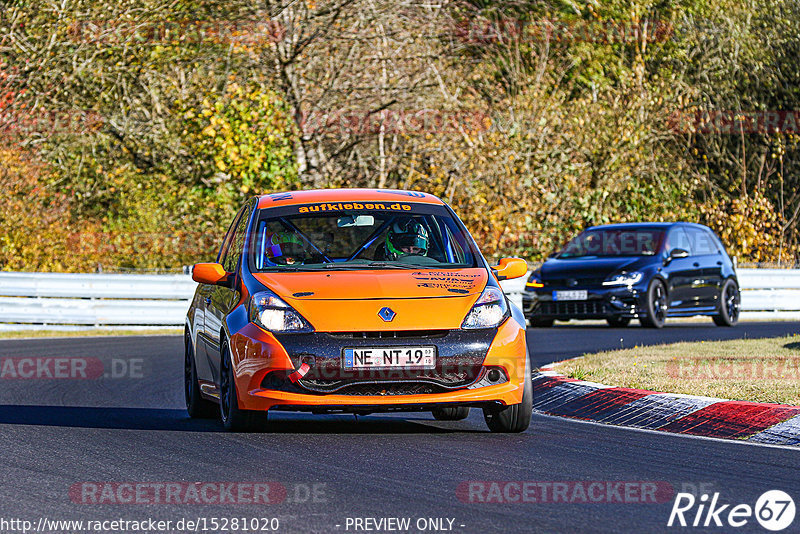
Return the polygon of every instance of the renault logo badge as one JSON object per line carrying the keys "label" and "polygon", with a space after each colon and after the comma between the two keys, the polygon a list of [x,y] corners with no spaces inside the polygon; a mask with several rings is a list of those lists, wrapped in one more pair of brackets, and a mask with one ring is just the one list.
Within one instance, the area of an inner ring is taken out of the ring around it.
{"label": "renault logo badge", "polygon": [[391,322],[395,318],[396,314],[392,309],[388,307],[383,307],[377,314],[386,322]]}

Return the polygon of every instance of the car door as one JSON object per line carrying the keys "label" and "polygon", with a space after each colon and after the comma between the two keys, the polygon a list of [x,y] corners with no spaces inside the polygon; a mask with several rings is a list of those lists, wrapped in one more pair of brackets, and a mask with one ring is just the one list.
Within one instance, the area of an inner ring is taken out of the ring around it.
{"label": "car door", "polygon": [[[668,233],[664,251],[666,264],[662,271],[666,276],[668,288],[669,303],[669,309],[680,310],[693,306],[696,296],[692,283],[699,274],[699,268],[694,265],[695,261],[692,257],[691,241],[682,226],[675,226]],[[669,258],[669,253],[675,249],[681,249],[688,252],[689,256],[682,258]]]}
{"label": "car door", "polygon": [[[206,390],[213,385],[213,376],[209,362],[208,352],[210,341],[209,331],[214,331],[208,325],[214,322],[213,317],[211,321],[206,321],[207,309],[212,300],[212,294],[217,286],[209,284],[200,284],[198,290],[199,302],[197,303],[196,320],[197,329],[196,354],[197,373],[202,388]],[[216,263],[221,263],[223,258],[227,255],[237,224],[244,207],[235,216],[224,238],[216,259]]]}
{"label": "car door", "polygon": [[[219,384],[220,368],[220,352],[221,334],[225,318],[239,301],[238,283],[234,283],[232,289],[219,285],[214,286],[206,306],[205,321],[205,328],[207,339],[207,361],[214,384]],[[249,202],[242,210],[236,224],[230,241],[220,261],[225,271],[235,273],[238,282],[239,272],[239,265],[242,258],[245,243],[245,239],[253,208],[253,203]]]}
{"label": "car door", "polygon": [[194,314],[193,323],[195,335],[194,343],[195,349],[197,374],[199,380],[207,379],[211,376],[207,369],[206,358],[205,310],[207,302],[210,301],[210,297],[212,286],[205,284],[199,284],[197,291],[196,297],[193,303],[194,307]]}
{"label": "car door", "polygon": [[693,265],[698,266],[700,271],[693,283],[694,291],[698,297],[696,305],[701,308],[712,308],[716,306],[723,279],[722,272],[723,261],[722,254],[710,232],[704,228],[691,226],[686,228],[692,247],[694,260]]}

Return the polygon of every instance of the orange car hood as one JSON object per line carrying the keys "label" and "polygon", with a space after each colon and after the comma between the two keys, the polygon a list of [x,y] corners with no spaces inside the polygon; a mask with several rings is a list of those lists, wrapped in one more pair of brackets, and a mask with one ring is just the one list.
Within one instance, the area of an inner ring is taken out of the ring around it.
{"label": "orange car hood", "polygon": [[[254,275],[257,280],[272,290],[310,321],[317,331],[356,331],[454,329],[459,327],[487,282],[488,274],[483,268],[451,270],[396,270],[275,273],[258,273]],[[396,314],[392,321],[385,321],[377,315],[384,306],[390,307]]]}

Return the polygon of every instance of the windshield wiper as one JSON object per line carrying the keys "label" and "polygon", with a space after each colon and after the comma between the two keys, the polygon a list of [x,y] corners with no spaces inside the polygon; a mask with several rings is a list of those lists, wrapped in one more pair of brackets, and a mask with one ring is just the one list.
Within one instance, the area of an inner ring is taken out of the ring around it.
{"label": "windshield wiper", "polygon": [[311,272],[318,271],[318,268],[299,266],[284,266],[280,267],[268,267],[263,269],[255,272],[281,273],[279,272]]}
{"label": "windshield wiper", "polygon": [[391,269],[410,270],[430,268],[429,266],[422,266],[410,264],[402,264],[383,262],[359,263],[352,264],[345,262],[327,262],[314,267],[308,266],[290,266],[267,268],[258,272],[316,272],[326,270],[345,270],[349,271],[354,270],[379,269]]}
{"label": "windshield wiper", "polygon": [[357,263],[352,264],[347,262],[340,262],[338,263],[326,263],[321,265],[320,269],[331,270],[353,270],[376,269],[397,269],[406,270],[419,268],[419,266],[408,264],[402,264],[383,262]]}
{"label": "windshield wiper", "polygon": [[372,268],[402,269],[406,270],[411,269],[417,269],[418,266],[411,264],[402,264],[382,262],[371,262],[365,266]]}

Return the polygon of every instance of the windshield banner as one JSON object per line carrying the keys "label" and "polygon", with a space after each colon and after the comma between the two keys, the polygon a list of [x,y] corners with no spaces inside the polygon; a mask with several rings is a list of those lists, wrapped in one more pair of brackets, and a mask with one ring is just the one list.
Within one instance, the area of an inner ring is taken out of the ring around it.
{"label": "windshield banner", "polygon": [[345,203],[337,202],[339,203],[322,203],[302,205],[297,206],[297,213],[327,212],[351,210],[380,210],[389,211],[408,212],[412,211],[412,205],[407,203],[386,203],[382,202],[368,203],[359,202]]}

